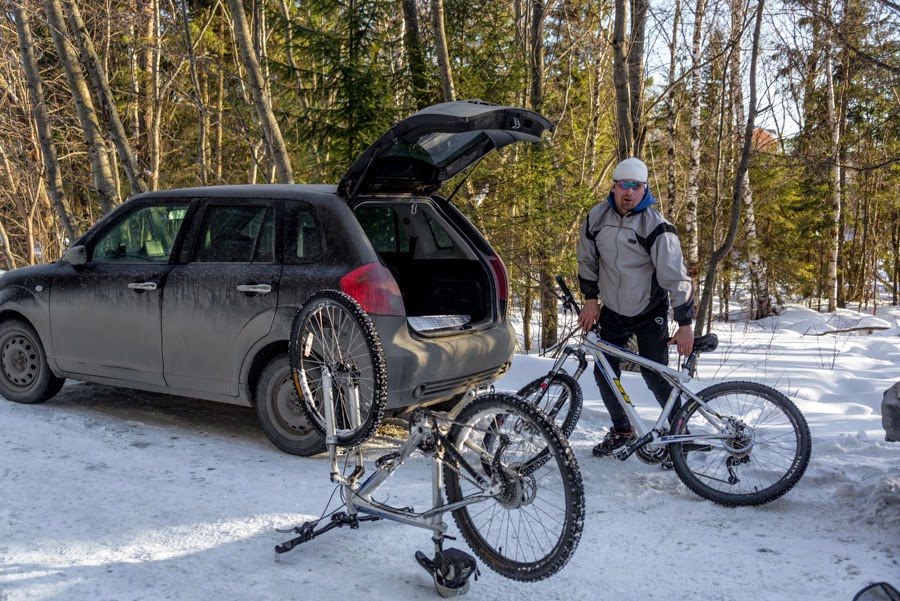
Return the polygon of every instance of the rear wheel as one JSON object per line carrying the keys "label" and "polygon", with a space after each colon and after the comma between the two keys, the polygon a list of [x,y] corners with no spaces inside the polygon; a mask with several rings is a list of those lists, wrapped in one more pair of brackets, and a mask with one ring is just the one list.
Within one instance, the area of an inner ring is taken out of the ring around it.
{"label": "rear wheel", "polygon": [[271,360],[262,373],[256,387],[255,404],[258,419],[263,430],[273,444],[281,450],[288,453],[303,456],[315,455],[326,450],[323,436],[311,424],[308,417],[302,407],[293,382],[289,359],[285,353]]}
{"label": "rear wheel", "polygon": [[685,404],[676,415],[671,432],[675,434],[717,434],[722,431],[713,421],[722,422],[731,434],[728,438],[669,445],[669,452],[675,471],[687,487],[700,496],[726,506],[760,505],[778,498],[790,490],[801,478],[809,462],[811,451],[811,437],[807,423],[797,407],[785,396],[776,390],[758,383],[744,382],[726,382],[706,388],[698,394],[720,418],[714,418],[695,401]]}
{"label": "rear wheel", "polygon": [[[313,428],[322,436],[326,436],[325,399],[330,397],[334,413],[337,445],[354,446],[364,443],[374,432],[382,419],[387,399],[387,373],[384,355],[378,334],[369,317],[356,301],[346,294],[335,290],[325,290],[310,297],[294,319],[290,341],[290,362],[297,394]],[[327,369],[331,379],[331,387],[327,391],[322,384]]]}
{"label": "rear wheel", "polygon": [[[472,401],[461,411],[449,433],[449,440],[468,466],[496,493],[492,498],[465,506],[452,512],[456,524],[471,548],[491,569],[511,579],[523,581],[538,581],[553,575],[563,568],[576,549],[582,532],[585,507],[583,485],[573,452],[559,429],[530,404],[515,396],[503,394],[488,394]],[[485,495],[485,486],[459,462],[447,461],[444,467],[444,482],[448,502],[452,503]]]}
{"label": "rear wheel", "polygon": [[560,372],[553,375],[549,382],[544,386],[546,376],[534,380],[519,390],[517,394],[539,409],[559,427],[566,437],[570,436],[581,414],[583,399],[582,389],[576,380],[568,374]]}
{"label": "rear wheel", "polygon": [[0,394],[8,400],[28,404],[40,403],[54,397],[63,386],[65,380],[53,375],[47,362],[45,353],[38,334],[30,324],[15,318],[0,323]]}

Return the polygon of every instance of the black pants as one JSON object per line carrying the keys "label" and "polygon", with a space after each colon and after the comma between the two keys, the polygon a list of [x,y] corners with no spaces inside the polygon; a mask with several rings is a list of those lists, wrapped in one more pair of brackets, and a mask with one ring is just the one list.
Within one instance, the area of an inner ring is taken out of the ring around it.
{"label": "black pants", "polygon": [[[664,365],[668,365],[668,341],[670,337],[668,329],[668,304],[662,303],[655,308],[640,316],[628,317],[615,313],[604,306],[601,310],[599,321],[601,336],[604,340],[617,346],[624,347],[631,335],[635,335],[637,342],[639,355]],[[631,427],[628,416],[622,408],[597,364],[593,372],[604,403],[611,417],[612,423],[616,430],[623,432],[629,431]],[[660,376],[644,368],[640,368],[643,378],[660,405],[664,406],[672,390],[672,385]],[[606,355],[607,359],[619,378],[621,375],[621,359]]]}

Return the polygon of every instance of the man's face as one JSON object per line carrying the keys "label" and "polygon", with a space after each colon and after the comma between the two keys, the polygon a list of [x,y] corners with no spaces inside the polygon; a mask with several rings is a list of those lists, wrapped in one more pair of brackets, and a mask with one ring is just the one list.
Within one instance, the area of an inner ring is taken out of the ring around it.
{"label": "man's face", "polygon": [[620,180],[613,185],[613,193],[616,207],[619,213],[624,216],[635,208],[643,198],[646,190],[646,185],[642,182],[638,182],[631,180]]}

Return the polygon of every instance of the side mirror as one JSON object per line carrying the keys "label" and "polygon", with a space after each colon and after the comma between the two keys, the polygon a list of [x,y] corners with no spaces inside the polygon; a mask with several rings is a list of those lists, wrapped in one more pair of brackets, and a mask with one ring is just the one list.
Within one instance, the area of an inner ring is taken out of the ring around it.
{"label": "side mirror", "polygon": [[73,266],[84,265],[87,261],[87,254],[86,247],[82,245],[78,245],[67,250],[64,254],[62,258],[64,262]]}

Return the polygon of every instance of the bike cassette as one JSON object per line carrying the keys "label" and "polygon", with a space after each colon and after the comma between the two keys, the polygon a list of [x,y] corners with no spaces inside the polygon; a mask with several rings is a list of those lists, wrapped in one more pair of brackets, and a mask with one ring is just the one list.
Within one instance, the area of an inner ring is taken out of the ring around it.
{"label": "bike cassette", "polygon": [[421,551],[416,551],[415,558],[419,564],[432,575],[437,592],[444,598],[456,597],[467,593],[469,589],[469,578],[474,575],[477,581],[480,572],[474,558],[460,549],[452,548],[437,552],[434,559],[430,559]]}

